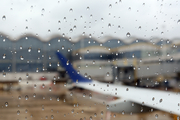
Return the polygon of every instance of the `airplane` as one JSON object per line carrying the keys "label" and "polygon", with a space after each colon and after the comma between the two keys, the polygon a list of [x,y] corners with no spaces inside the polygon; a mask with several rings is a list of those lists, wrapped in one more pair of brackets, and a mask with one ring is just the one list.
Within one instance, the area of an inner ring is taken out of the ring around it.
{"label": "airplane", "polygon": [[65,69],[72,81],[75,83],[76,87],[78,87],[86,89],[97,92],[102,94],[109,95],[119,98],[119,99],[114,100],[107,103],[107,106],[109,106],[107,110],[114,112],[123,113],[133,114],[135,113],[150,112],[157,109],[158,110],[164,111],[172,114],[179,115],[180,115],[180,94],[175,92],[164,91],[160,90],[156,90],[145,88],[131,87],[133,86],[118,85],[106,83],[99,82],[96,80],[92,80],[85,77],[81,75],[74,69],[72,65],[60,52],[56,52],[57,58],[61,61],[62,65]]}

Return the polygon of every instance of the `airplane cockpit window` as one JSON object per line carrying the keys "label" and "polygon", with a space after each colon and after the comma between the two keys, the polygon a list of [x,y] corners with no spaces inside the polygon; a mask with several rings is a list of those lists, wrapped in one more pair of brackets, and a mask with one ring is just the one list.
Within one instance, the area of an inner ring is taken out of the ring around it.
{"label": "airplane cockpit window", "polygon": [[93,0],[89,1],[79,0],[74,1],[64,0],[55,0],[47,1],[41,0],[37,1],[33,0],[27,0],[15,1],[8,0],[1,1],[0,8],[0,56],[0,120],[10,120],[8,119],[25,120],[49,119],[58,120],[125,120],[150,120],[179,120],[180,112],[180,56],[180,37],[179,33],[180,29],[180,1],[176,0],[154,0],[148,1],[140,0],[136,1],[130,0]]}

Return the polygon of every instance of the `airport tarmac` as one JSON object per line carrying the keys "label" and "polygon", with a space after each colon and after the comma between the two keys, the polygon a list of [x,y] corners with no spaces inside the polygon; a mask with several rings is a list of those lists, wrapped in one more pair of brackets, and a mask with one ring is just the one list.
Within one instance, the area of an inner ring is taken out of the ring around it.
{"label": "airport tarmac", "polygon": [[112,97],[108,96],[101,95],[97,93],[93,93],[90,91],[84,90],[80,90],[66,91],[66,87],[63,82],[63,84],[56,84],[51,85],[51,89],[47,88],[43,88],[39,86],[40,88],[38,91],[34,89],[39,87],[34,88],[34,86],[30,86],[26,89],[18,91],[14,90],[6,91],[0,91],[0,106],[1,104],[0,113],[0,120],[37,120],[44,120],[48,119],[59,120],[130,120],[128,119],[137,120],[174,120],[168,113],[157,111],[152,112],[144,114],[136,114],[128,115],[120,113],[111,113],[107,111],[106,101],[113,99]]}

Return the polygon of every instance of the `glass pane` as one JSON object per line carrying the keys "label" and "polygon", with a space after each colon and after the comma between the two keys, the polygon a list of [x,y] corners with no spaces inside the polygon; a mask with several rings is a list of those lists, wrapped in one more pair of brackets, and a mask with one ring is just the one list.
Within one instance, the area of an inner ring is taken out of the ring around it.
{"label": "glass pane", "polygon": [[169,120],[179,120],[179,108],[180,104],[179,100],[180,70],[180,59],[179,55],[180,49],[179,33],[180,27],[180,2],[176,0],[167,1],[167,0],[146,1],[142,0],[135,1],[131,0],[120,0],[110,1],[96,0],[86,1],[82,0],[70,1],[64,0],[54,1],[46,1],[42,0],[36,1],[13,1],[7,0],[0,3],[0,14],[1,18],[0,23],[0,96],[0,119],[6,120],[13,119],[19,120],[23,119],[27,120],[32,119],[52,119],[56,120],[60,119],[65,120],[73,119],[80,120],[112,120],[127,119],[140,120],[149,119],[154,120],[158,119]]}

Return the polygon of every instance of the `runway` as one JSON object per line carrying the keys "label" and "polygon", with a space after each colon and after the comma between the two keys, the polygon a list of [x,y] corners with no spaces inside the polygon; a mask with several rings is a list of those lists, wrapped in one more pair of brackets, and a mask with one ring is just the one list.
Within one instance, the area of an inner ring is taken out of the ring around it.
{"label": "runway", "polygon": [[57,84],[51,86],[51,90],[47,89],[42,89],[36,90],[32,87],[19,91],[12,90],[8,91],[0,91],[0,106],[1,104],[0,113],[0,120],[44,120],[48,119],[59,120],[127,120],[131,119],[136,120],[172,120],[170,114],[158,111],[156,111],[144,114],[136,114],[128,115],[121,113],[111,113],[107,111],[106,101],[112,99],[112,97],[101,95],[97,93],[92,93],[91,91],[81,90],[67,91],[64,84]]}

